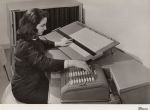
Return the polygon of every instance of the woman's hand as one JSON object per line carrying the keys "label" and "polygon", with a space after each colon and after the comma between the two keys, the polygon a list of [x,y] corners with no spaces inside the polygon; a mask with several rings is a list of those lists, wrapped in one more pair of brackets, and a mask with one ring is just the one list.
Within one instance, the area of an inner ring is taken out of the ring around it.
{"label": "woman's hand", "polygon": [[65,67],[74,67],[81,68],[89,72],[91,72],[90,68],[89,67],[85,61],[75,60],[67,60],[64,62],[68,64],[66,64],[67,66]]}
{"label": "woman's hand", "polygon": [[60,42],[55,42],[55,46],[62,46],[60,47],[68,46],[72,43],[72,39],[68,39],[64,38],[63,39],[62,38]]}

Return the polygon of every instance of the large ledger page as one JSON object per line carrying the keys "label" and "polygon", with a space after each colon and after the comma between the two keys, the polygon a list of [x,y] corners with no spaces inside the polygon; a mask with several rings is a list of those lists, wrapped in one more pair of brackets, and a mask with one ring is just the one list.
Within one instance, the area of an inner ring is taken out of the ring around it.
{"label": "large ledger page", "polygon": [[[71,37],[82,44],[83,45],[90,49],[91,50],[96,53],[96,52],[105,47],[113,42],[113,41],[93,31],[87,28],[85,28],[81,29],[81,30],[74,33],[69,36]],[[90,55],[90,54],[81,48],[79,47],[75,44],[71,44],[70,47],[75,50],[75,51],[79,53],[83,56],[86,57]]]}

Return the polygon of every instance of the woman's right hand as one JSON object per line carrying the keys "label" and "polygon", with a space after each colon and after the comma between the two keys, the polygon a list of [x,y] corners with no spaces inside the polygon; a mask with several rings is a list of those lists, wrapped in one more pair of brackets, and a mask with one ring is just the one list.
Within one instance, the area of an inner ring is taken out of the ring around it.
{"label": "woman's right hand", "polygon": [[90,68],[89,67],[85,61],[75,60],[68,60],[68,67],[74,67],[81,68],[89,72],[91,72]]}

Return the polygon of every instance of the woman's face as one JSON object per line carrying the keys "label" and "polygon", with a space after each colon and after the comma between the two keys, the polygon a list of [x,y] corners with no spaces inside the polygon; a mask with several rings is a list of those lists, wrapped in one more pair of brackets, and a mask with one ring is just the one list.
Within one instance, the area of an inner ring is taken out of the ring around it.
{"label": "woman's face", "polygon": [[42,35],[43,33],[47,28],[46,29],[47,18],[45,16],[41,21],[36,27],[36,28],[38,31],[37,35],[38,33],[38,35]]}

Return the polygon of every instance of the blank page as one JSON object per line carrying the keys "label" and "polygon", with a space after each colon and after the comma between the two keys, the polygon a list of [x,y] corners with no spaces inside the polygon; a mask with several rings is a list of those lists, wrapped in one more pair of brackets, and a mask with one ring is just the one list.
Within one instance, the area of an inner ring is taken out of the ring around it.
{"label": "blank page", "polygon": [[[90,54],[86,51],[74,43],[72,43],[68,46],[71,48],[75,51],[77,52],[84,57],[88,57]],[[63,39],[68,39],[64,37]]]}
{"label": "blank page", "polygon": [[[71,37],[79,42],[90,49],[91,50],[95,52],[96,52],[105,47],[113,42],[113,41],[95,32],[87,28],[85,28],[81,29],[81,30],[74,33],[70,35]],[[85,53],[81,53],[82,55]],[[77,50],[76,48],[75,50]]]}

